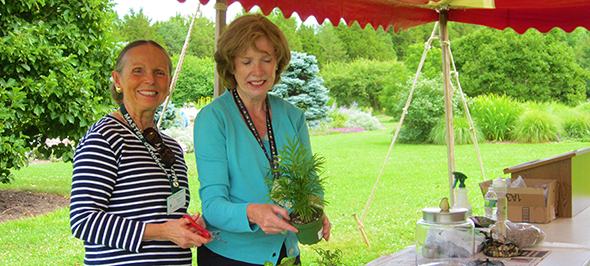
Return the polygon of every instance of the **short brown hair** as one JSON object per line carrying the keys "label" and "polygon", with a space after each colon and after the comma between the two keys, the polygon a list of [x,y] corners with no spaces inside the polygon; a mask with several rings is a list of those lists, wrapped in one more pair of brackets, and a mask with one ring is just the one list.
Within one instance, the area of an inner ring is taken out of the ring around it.
{"label": "short brown hair", "polygon": [[275,50],[274,54],[277,60],[277,69],[276,77],[273,84],[274,85],[280,82],[280,74],[285,70],[289,63],[291,57],[289,45],[283,32],[273,23],[265,17],[260,14],[248,14],[240,17],[234,20],[223,33],[220,37],[217,44],[217,50],[214,55],[215,62],[217,63],[217,71],[221,78],[224,86],[229,89],[233,89],[237,87],[237,83],[234,74],[236,68],[234,63],[234,59],[247,51],[250,47],[256,51],[261,51],[255,46],[255,41],[261,37],[266,37]]}
{"label": "short brown hair", "polygon": [[[125,65],[126,61],[126,55],[129,50],[138,46],[145,45],[151,45],[160,49],[166,54],[168,62],[169,71],[168,75],[172,75],[172,70],[173,66],[170,57],[165,49],[161,45],[156,42],[152,40],[135,40],[124,47],[121,51],[118,57],[116,62],[115,71],[121,73]],[[109,90],[112,98],[115,103],[120,107],[123,103],[123,93],[117,92],[115,86],[114,81],[110,86]]]}

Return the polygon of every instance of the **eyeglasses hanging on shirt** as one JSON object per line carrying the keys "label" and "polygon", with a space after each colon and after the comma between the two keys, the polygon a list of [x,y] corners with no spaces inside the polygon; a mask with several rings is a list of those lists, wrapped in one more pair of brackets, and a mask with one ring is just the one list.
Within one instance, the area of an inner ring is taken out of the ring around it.
{"label": "eyeglasses hanging on shirt", "polygon": [[155,129],[150,127],[151,128],[144,129],[142,134],[148,143],[155,147],[160,155],[162,163],[168,168],[169,168],[175,163],[176,159],[174,154],[170,148],[164,144],[162,139],[159,133]]}

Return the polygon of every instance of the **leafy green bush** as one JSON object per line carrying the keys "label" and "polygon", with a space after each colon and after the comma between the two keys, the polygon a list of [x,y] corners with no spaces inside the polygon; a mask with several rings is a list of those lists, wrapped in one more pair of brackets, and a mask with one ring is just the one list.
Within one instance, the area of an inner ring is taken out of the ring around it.
{"label": "leafy green bush", "polygon": [[540,101],[547,102],[556,100],[569,105],[577,105],[586,98],[586,81],[588,77],[588,71],[580,67],[576,62],[576,55],[572,47],[567,44],[564,40],[565,33],[559,29],[555,29],[545,34],[533,29],[527,31],[523,34],[518,34],[513,29],[499,30],[483,27],[476,32],[463,37],[456,40],[453,45],[455,62],[466,94],[472,97],[491,93],[500,94],[504,93],[521,101]]}
{"label": "leafy green bush", "polygon": [[[174,90],[171,101],[180,106],[185,102],[190,101],[188,100],[195,101],[203,97],[213,97],[214,83],[214,63],[212,58],[199,58],[191,55],[187,55],[184,59],[183,65]],[[172,62],[176,65],[180,56],[172,56]]]}
{"label": "leafy green bush", "polygon": [[482,95],[475,98],[472,103],[470,109],[471,116],[477,121],[482,132],[487,140],[496,141],[503,141],[508,139],[515,126],[515,122],[522,113],[523,111],[522,105],[511,97],[503,95],[489,94],[491,95]]}
{"label": "leafy green bush", "polygon": [[[464,116],[459,117],[455,116],[453,119],[454,136],[455,144],[459,145],[464,144],[472,144],[473,142],[472,135],[468,121],[468,119]],[[438,120],[435,126],[432,130],[429,135],[429,140],[435,144],[444,145],[447,143],[446,132],[446,118],[442,118]],[[474,120],[474,131],[478,142],[486,140],[485,139],[484,135]]]}
{"label": "leafy green bush", "polygon": [[559,115],[563,122],[563,129],[567,134],[571,136],[582,137],[590,137],[590,112],[586,111],[583,106],[579,106],[575,108],[569,108],[569,112],[563,113]]}
{"label": "leafy green bush", "polygon": [[544,110],[536,108],[532,108],[524,113],[518,119],[514,130],[512,139],[519,142],[528,142],[533,143],[553,141],[555,140],[562,130],[562,125],[558,117]]}
{"label": "leafy green bush", "polygon": [[[423,143],[428,141],[430,132],[436,124],[439,118],[444,116],[444,91],[441,79],[422,79],[417,82],[413,95],[411,103],[407,111],[399,136],[400,143]],[[395,107],[394,114],[396,117],[400,117],[411,89],[413,80],[408,82],[402,97]],[[457,107],[461,100],[459,95],[456,92],[453,97],[453,114],[458,116],[462,113]]]}
{"label": "leafy green bush", "polygon": [[[326,64],[320,74],[325,80],[324,84],[330,91],[330,95],[341,105],[350,105],[355,101],[361,106],[369,106],[376,110],[382,110],[382,102],[381,97],[385,97],[389,105],[394,105],[390,102],[397,102],[397,96],[392,99],[387,99],[391,96],[395,96],[401,86],[407,80],[409,76],[403,63],[395,61],[380,61],[364,59],[357,59],[349,63],[334,62]],[[388,91],[389,94],[382,96],[383,91]]]}
{"label": "leafy green bush", "polygon": [[349,116],[341,112],[339,112],[339,109],[334,109],[328,112],[329,116],[332,120],[330,128],[341,128],[345,127],[345,123],[348,121],[349,117]]}
{"label": "leafy green bush", "polygon": [[[109,1],[78,1],[70,0],[32,1],[16,0],[3,2],[0,6],[0,107],[0,182],[9,182],[11,169],[18,170],[27,164],[25,153],[43,144],[45,140],[57,138],[76,140],[80,139],[91,125],[110,110],[110,96],[108,91],[109,77],[114,64],[114,55],[119,52],[111,36],[111,31],[115,14]],[[55,145],[46,153],[51,153],[67,162],[73,158],[73,143],[66,145]]]}

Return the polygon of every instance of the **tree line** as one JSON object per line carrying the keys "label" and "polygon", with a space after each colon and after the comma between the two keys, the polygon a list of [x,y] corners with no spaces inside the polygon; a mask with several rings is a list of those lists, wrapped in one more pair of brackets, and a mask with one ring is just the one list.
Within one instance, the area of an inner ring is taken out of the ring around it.
{"label": "tree line", "polygon": [[[107,0],[13,0],[0,5],[0,132],[0,182],[9,182],[11,170],[19,169],[27,164],[27,154],[35,149],[44,154],[52,154],[67,161],[73,157],[73,146],[83,135],[89,126],[115,107],[108,92],[110,72],[113,68],[115,57],[126,42],[138,39],[153,39],[164,45],[175,60],[180,53],[192,18],[178,15],[162,22],[152,22],[141,10],[131,11],[120,19],[112,8],[114,4]],[[561,101],[572,105],[587,100],[590,83],[590,35],[586,29],[578,29],[571,33],[555,29],[545,35],[531,29],[521,36],[509,29],[500,31],[474,25],[450,23],[449,30],[453,53],[465,93],[472,97],[486,93],[497,92],[544,101]],[[325,22],[320,25],[304,25],[293,18],[285,19],[278,8],[268,16],[284,31],[293,51],[316,56],[324,86],[330,91],[330,98],[338,104],[360,103],[375,110],[394,111],[396,104],[391,99],[399,98],[418,65],[425,44],[432,31],[433,23],[397,32],[367,25],[364,29],[357,23]],[[197,17],[183,71],[178,81],[175,102],[212,95],[214,34],[214,23],[207,18]],[[440,44],[434,41],[422,74],[424,78],[435,79],[440,75]],[[49,147],[45,146],[46,140],[57,138],[73,140]]]}

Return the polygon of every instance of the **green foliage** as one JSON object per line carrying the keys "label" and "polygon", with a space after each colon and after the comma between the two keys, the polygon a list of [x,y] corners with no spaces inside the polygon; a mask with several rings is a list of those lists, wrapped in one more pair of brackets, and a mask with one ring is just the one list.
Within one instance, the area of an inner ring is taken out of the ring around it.
{"label": "green foliage", "polygon": [[[475,142],[473,142],[472,131],[468,121],[467,117],[463,116],[454,116],[453,119],[454,144],[460,145],[463,144],[471,144]],[[432,130],[429,135],[429,140],[435,144],[442,145],[447,145],[446,128],[446,118],[442,118],[438,120],[435,126]],[[484,135],[476,123],[474,121],[474,126],[473,131],[478,142],[478,143],[485,140]]]}
{"label": "green foliage", "polygon": [[275,85],[270,93],[286,100],[304,111],[306,120],[310,128],[317,128],[321,122],[329,122],[328,112],[329,108],[325,105],[329,101],[328,89],[321,84],[325,81],[322,78],[317,76],[319,72],[316,59],[313,55],[309,55],[292,51],[290,63],[286,69],[281,75],[281,83]]}
{"label": "green foliage", "polygon": [[[162,22],[156,22],[153,27],[157,33],[162,39],[167,48],[167,51],[172,55],[180,55],[188,33],[193,16],[183,16],[178,13],[175,17],[171,17],[168,21]],[[206,17],[197,16],[193,26],[193,27],[186,54],[201,58],[211,57],[214,51],[215,39],[215,24]]]}
{"label": "green foliage", "polygon": [[588,72],[579,66],[576,62],[574,51],[567,43],[562,40],[559,30],[553,30],[546,34],[542,34],[532,29],[521,35],[510,29],[502,31],[484,27],[473,34],[464,37],[457,40],[453,47],[453,54],[465,93],[472,97],[490,93],[505,94],[519,100],[524,101],[530,100],[548,102],[553,100],[558,101],[571,105],[577,105],[586,98]]}
{"label": "green foliage", "polygon": [[516,126],[514,130],[512,139],[519,142],[529,142],[533,143],[554,141],[563,129],[560,119],[555,115],[538,107],[534,106],[520,116],[516,123]]}
{"label": "green foliage", "polygon": [[162,45],[167,51],[168,49],[162,35],[158,34],[157,29],[150,25],[152,20],[144,14],[142,8],[136,13],[132,8],[129,10],[129,14],[124,14],[123,20],[116,19],[116,27],[114,28],[113,35],[117,42],[126,42],[126,43],[141,39],[150,39],[155,41]]}
{"label": "green foliage", "polygon": [[490,94],[488,95],[482,95],[475,98],[470,108],[471,115],[479,124],[482,132],[487,140],[496,141],[502,141],[507,140],[514,129],[516,125],[516,121],[523,112],[522,104],[510,97],[503,95]]}
{"label": "green foliage", "polygon": [[[313,221],[314,214],[318,212],[317,206],[324,206],[327,202],[323,200],[324,186],[323,188],[324,179],[321,175],[325,159],[317,154],[311,155],[309,149],[308,151],[295,135],[292,140],[287,137],[287,143],[280,151],[278,157],[277,167],[273,169],[269,169],[269,173],[267,177],[267,182],[272,184],[268,196],[270,201],[272,200],[289,209],[293,209],[291,217],[299,217],[305,223]],[[278,178],[274,178],[275,173],[279,174]]]}
{"label": "green foliage", "polygon": [[[82,137],[88,127],[109,111],[111,101],[108,91],[109,76],[114,63],[112,58],[117,51],[109,35],[115,15],[111,9],[112,4],[101,0],[76,1],[71,0],[15,0],[0,5],[0,75],[0,133],[2,140],[0,151],[0,180],[6,183],[10,175],[10,169],[19,169],[27,163],[23,154],[54,138],[77,140]],[[52,154],[67,161],[73,158],[73,145],[57,145],[41,151],[45,154]]]}
{"label": "green foliage", "polygon": [[[441,79],[421,79],[416,83],[411,102],[398,137],[400,142],[405,143],[422,143],[427,142],[430,133],[437,123],[439,118],[443,117],[445,113],[444,98],[444,89]],[[393,111],[396,117],[400,117],[406,104],[412,86],[413,80],[408,80],[408,83],[404,89],[403,94]],[[455,93],[452,100],[453,108],[453,114],[457,116],[462,115],[457,106],[461,101],[460,95]]]}
{"label": "green foliage", "polygon": [[564,131],[568,132],[575,135],[582,137],[590,137],[590,112],[584,109],[584,105],[580,105],[571,111],[569,115],[562,116],[562,119],[564,119]]}
{"label": "green foliage", "polygon": [[358,59],[348,63],[336,62],[327,64],[322,70],[321,75],[325,81],[325,86],[329,88],[331,95],[336,101],[341,106],[345,105],[349,106],[355,102],[362,106],[367,106],[377,110],[382,110],[382,101],[384,106],[388,106],[392,105],[390,100],[396,101],[399,89],[409,76],[403,64],[396,61],[379,61],[363,59]]}
{"label": "green foliage", "polygon": [[[182,119],[180,115],[180,111],[175,107],[174,103],[169,103],[166,109],[164,117],[160,125],[160,130],[163,130],[174,127],[178,127],[182,126]],[[160,105],[157,110],[154,117],[155,121],[159,121],[165,102],[164,104]]]}
{"label": "green foliage", "polygon": [[[295,264],[296,258],[294,257],[285,257],[287,258],[283,258],[279,265],[278,263],[276,266],[288,266],[301,265],[299,264]],[[272,262],[266,261],[264,265],[265,266],[275,266]]]}
{"label": "green foliage", "polygon": [[350,59],[354,59],[363,58],[371,60],[395,60],[396,56],[391,39],[391,36],[384,31],[382,27],[375,29],[368,23],[364,29],[355,21],[350,27],[342,22],[335,29],[335,33],[341,41]]}
{"label": "green foliage", "polygon": [[294,16],[289,17],[291,18],[286,18],[280,9],[276,8],[266,17],[281,29],[285,36],[289,44],[291,50],[294,51],[303,52],[302,43],[299,35],[297,35],[298,22]]}
{"label": "green foliage", "polygon": [[[415,222],[422,217],[421,208],[439,205],[437,200],[449,193],[448,178],[442,174],[447,172],[446,147],[439,145],[395,145],[395,159],[390,159],[384,170],[382,177],[363,224],[373,246],[368,250],[350,213],[360,213],[365,206],[383,162],[383,157],[388,151],[391,138],[390,132],[397,123],[382,121],[388,129],[355,134],[323,135],[312,138],[313,149],[326,157],[325,172],[326,178],[326,198],[330,200],[330,207],[325,209],[333,226],[330,242],[323,241],[314,246],[327,250],[343,250],[342,265],[364,265],[386,254],[391,254],[413,244],[415,231]],[[84,249],[82,240],[71,237],[68,208],[50,214],[27,219],[0,223],[0,245],[4,253],[0,258],[0,265],[74,265],[83,261]],[[540,158],[547,158],[590,146],[590,142],[560,142],[558,143],[524,144],[513,143],[509,144],[479,144],[483,154],[486,177],[497,176],[504,168]],[[50,163],[33,165],[14,172],[16,181],[12,184],[0,184],[0,189],[23,190],[70,195],[72,163]],[[473,206],[474,215],[483,215],[483,199],[476,182],[483,182],[477,160],[473,156],[473,145],[458,145],[455,150],[457,167],[472,179],[468,179],[469,199]],[[189,170],[188,175],[191,192],[197,191],[199,187],[194,154],[189,153],[184,156]],[[321,259],[311,246],[301,245],[301,257],[303,265],[314,265],[315,260]],[[199,212],[200,201],[198,196],[192,196],[188,213]],[[196,261],[196,251],[193,249],[193,261]],[[390,188],[398,188],[394,194]]]}
{"label": "green foliage", "polygon": [[331,250],[326,250],[321,248],[317,248],[313,250],[318,254],[320,258],[316,259],[316,263],[321,266],[338,266],[342,265],[342,264],[341,260],[343,255],[341,250],[337,249],[333,251]]}
{"label": "green foliage", "polygon": [[[187,55],[184,59],[181,71],[174,89],[172,100],[176,105],[180,106],[189,100],[195,101],[203,97],[213,97],[214,81],[214,63],[212,58],[198,58],[194,56]],[[178,55],[172,57],[172,62],[177,64],[179,57]]]}
{"label": "green foliage", "polygon": [[320,28],[317,33],[317,44],[319,48],[318,54],[310,53],[316,55],[319,65],[323,66],[328,63],[333,62],[345,62],[349,60],[349,57],[341,41],[336,34],[334,27],[330,23],[326,22]]}
{"label": "green foliage", "polygon": [[349,117],[349,116],[341,112],[340,113],[338,109],[334,109],[334,110],[329,111],[329,116],[332,120],[332,122],[331,123],[333,128],[343,128],[345,127],[345,123],[348,121]]}
{"label": "green foliage", "polygon": [[[432,46],[428,52],[422,67],[420,74],[420,78],[436,79],[441,77],[442,69],[442,50],[438,47]],[[407,55],[404,63],[408,69],[412,74],[414,76],[420,64],[425,48],[423,43],[418,43],[409,46],[406,51]],[[461,79],[463,78],[461,75]]]}

